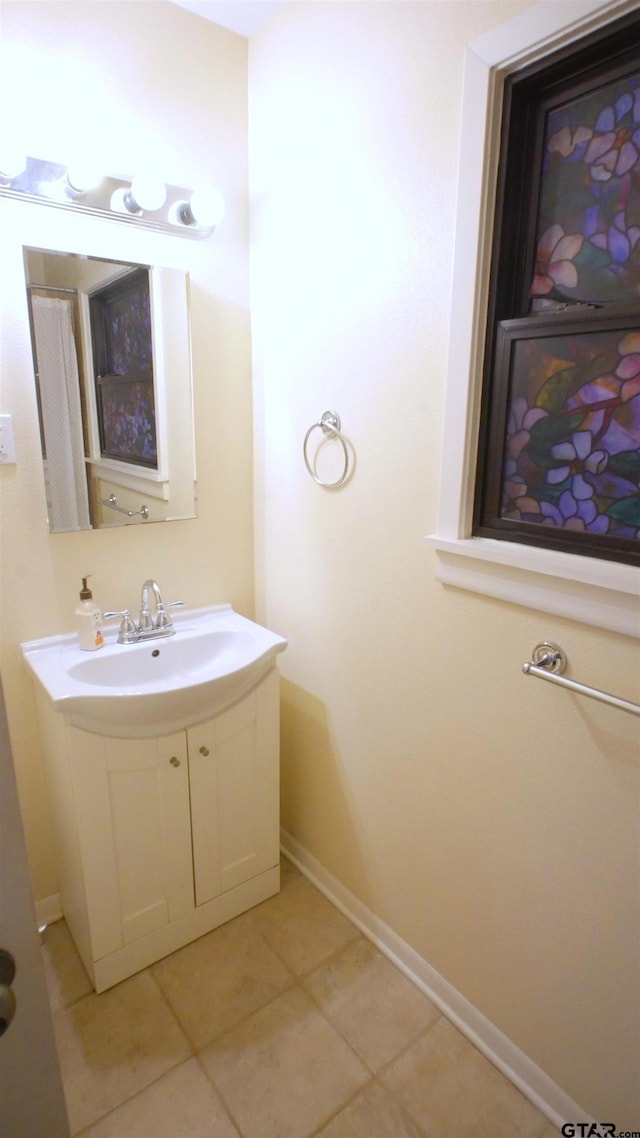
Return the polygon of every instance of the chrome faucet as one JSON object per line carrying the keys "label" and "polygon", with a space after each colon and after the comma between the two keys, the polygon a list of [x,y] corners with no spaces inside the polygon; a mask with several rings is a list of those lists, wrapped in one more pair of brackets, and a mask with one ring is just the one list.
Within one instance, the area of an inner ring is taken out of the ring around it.
{"label": "chrome faucet", "polygon": [[[166,609],[184,605],[183,601],[171,602],[165,605],[163,601],[159,585],[154,579],[147,579],[142,586],[140,615],[138,624],[133,620],[128,609],[104,613],[104,618],[122,617],[118,638],[118,643],[125,644],[137,643],[144,640],[170,636],[175,633],[170,616]],[[150,605],[151,594],[155,603],[155,616],[152,616]]]}
{"label": "chrome faucet", "polygon": [[[142,586],[140,616],[138,625],[140,632],[148,632],[157,627],[165,627],[170,626],[171,622],[166,612],[158,583],[153,579],[147,579]],[[150,592],[152,592],[155,599],[156,621],[152,618],[149,606]]]}

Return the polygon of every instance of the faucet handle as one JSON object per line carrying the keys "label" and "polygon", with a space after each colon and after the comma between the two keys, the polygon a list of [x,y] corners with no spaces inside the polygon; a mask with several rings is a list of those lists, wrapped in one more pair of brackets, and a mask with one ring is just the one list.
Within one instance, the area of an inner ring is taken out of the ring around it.
{"label": "faucet handle", "polygon": [[157,613],[155,625],[156,628],[167,628],[172,626],[172,622],[170,617],[166,610],[169,608],[184,606],[185,602],[183,601],[175,601],[177,602],[161,603],[157,605]]}
{"label": "faucet handle", "polygon": [[127,625],[130,625],[135,628],[129,609],[114,611],[106,611],[102,614],[104,619],[109,619],[119,617],[123,618],[122,623]]}
{"label": "faucet handle", "polygon": [[129,610],[124,610],[103,612],[103,619],[109,619],[118,617],[122,618],[119,631],[119,639],[130,636],[138,631]]}

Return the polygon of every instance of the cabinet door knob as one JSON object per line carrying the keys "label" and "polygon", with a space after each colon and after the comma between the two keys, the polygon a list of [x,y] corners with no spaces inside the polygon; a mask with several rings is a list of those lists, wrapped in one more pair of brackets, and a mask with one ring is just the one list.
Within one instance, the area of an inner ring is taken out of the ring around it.
{"label": "cabinet door knob", "polygon": [[202,745],[199,749],[199,753],[205,757],[209,756],[210,752],[208,748],[206,746]]}
{"label": "cabinet door knob", "polygon": [[174,757],[171,757],[170,762],[172,766],[177,767],[180,765],[180,761],[176,756],[172,756]]}

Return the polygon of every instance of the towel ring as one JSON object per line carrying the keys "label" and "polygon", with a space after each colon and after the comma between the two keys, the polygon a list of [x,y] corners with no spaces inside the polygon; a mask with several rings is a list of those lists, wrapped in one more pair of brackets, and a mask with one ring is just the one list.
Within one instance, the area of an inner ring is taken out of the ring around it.
{"label": "towel ring", "polygon": [[[349,457],[346,443],[340,431],[341,425],[340,417],[336,412],[329,410],[324,412],[319,422],[312,425],[306,433],[303,445],[303,457],[308,472],[317,484],[326,488],[337,488],[344,483],[348,475]],[[335,438],[340,442],[344,455],[344,468],[340,477],[335,482],[327,482],[320,479],[309,462],[307,450],[308,441],[314,429],[321,429],[326,438]]]}

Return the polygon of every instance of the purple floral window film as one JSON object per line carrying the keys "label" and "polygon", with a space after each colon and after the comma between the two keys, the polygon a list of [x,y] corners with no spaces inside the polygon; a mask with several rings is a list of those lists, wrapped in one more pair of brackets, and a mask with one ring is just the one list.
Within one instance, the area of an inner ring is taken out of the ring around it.
{"label": "purple floral window film", "polygon": [[148,269],[140,268],[116,279],[95,292],[90,303],[99,432],[102,456],[139,465],[157,468],[157,443],[153,370],[153,351],[149,276]]}
{"label": "purple floral window film", "polygon": [[152,345],[150,301],[148,279],[141,286],[109,301],[105,314],[106,371],[113,375],[124,375],[152,371]]}
{"label": "purple floral window film", "polygon": [[536,262],[530,295],[534,299],[577,300],[595,303],[640,299],[640,71],[559,106],[547,114],[543,147],[543,161],[536,232]]}
{"label": "purple floral window film", "polygon": [[[640,541],[640,328],[537,335],[530,330],[522,334],[523,321],[511,321],[500,328],[510,376],[500,512],[503,519],[554,529]],[[520,325],[520,334],[508,325]]]}
{"label": "purple floral window film", "polygon": [[132,382],[114,382],[104,381],[101,385],[101,403],[103,442],[103,454],[125,461],[156,466],[157,452],[153,381],[140,380]]}

